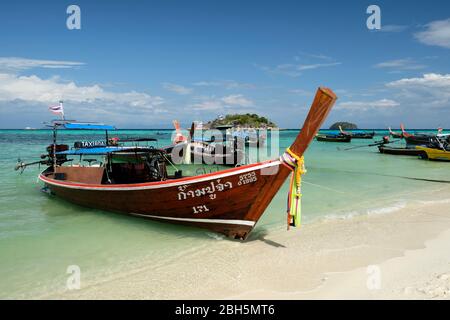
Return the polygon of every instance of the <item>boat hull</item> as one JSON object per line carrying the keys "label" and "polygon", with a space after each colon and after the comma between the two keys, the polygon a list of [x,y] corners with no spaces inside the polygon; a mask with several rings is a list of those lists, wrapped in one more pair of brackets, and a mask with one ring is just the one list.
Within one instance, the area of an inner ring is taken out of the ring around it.
{"label": "boat hull", "polygon": [[421,150],[409,148],[395,148],[383,146],[379,146],[378,148],[380,153],[387,154],[396,155],[415,156],[423,156],[424,154],[425,153]]}
{"label": "boat hull", "polygon": [[431,148],[419,146],[418,145],[415,149],[420,150],[426,154],[426,158],[430,160],[445,161],[450,161],[450,151],[446,151],[444,150]]}
{"label": "boat hull", "polygon": [[62,181],[53,179],[52,173],[43,172],[39,177],[53,194],[63,199],[82,206],[109,211],[124,213],[156,220],[204,228],[234,238],[245,239],[254,227],[281,185],[289,174],[289,170],[282,166],[278,160],[241,167],[195,177],[182,178],[178,180],[129,185],[93,185]]}
{"label": "boat hull", "polygon": [[351,136],[337,136],[335,137],[318,135],[316,138],[317,141],[326,142],[337,142],[346,143],[351,142]]}

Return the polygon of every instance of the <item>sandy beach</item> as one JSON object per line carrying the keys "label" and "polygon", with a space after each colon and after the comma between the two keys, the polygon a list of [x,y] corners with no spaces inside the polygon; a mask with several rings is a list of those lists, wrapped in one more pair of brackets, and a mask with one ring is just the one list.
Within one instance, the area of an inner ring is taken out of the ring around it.
{"label": "sandy beach", "polygon": [[125,273],[112,275],[105,279],[85,279],[81,289],[40,297],[54,299],[220,299],[450,299],[450,291],[450,188],[446,187],[430,195],[434,201],[418,201],[396,209],[342,219],[329,219],[305,225],[296,230],[279,230],[254,234],[250,240],[244,243],[218,238],[221,250],[220,260],[214,255],[192,252],[174,258],[178,263],[167,266],[143,266]]}

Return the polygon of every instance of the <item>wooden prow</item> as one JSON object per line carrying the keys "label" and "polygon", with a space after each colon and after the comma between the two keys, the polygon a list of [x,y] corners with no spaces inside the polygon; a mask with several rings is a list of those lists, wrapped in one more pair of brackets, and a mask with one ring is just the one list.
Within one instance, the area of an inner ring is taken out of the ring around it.
{"label": "wooden prow", "polygon": [[343,131],[342,127],[340,126],[339,125],[339,129],[341,133],[341,134],[346,135],[352,135],[348,132]]}
{"label": "wooden prow", "polygon": [[290,148],[294,153],[300,156],[304,153],[308,146],[311,142],[320,128],[338,97],[335,94],[331,89],[319,87],[317,91],[309,112],[300,133]]}
{"label": "wooden prow", "polygon": [[[320,128],[329,113],[337,98],[337,97],[329,88],[319,88],[316,94],[306,119],[300,132],[290,147],[290,150],[298,156],[302,156]],[[281,187],[288,176],[291,172],[285,166],[280,165],[275,178],[271,183],[270,187],[260,190],[258,197],[251,207],[248,214],[248,218],[257,220],[268,206],[270,202]]]}
{"label": "wooden prow", "polygon": [[181,132],[180,126],[178,121],[177,120],[173,120],[173,124],[176,130],[176,135],[173,141],[173,143],[187,142],[187,139]]}
{"label": "wooden prow", "polygon": [[403,137],[410,137],[413,136],[405,131],[405,126],[404,128],[403,122],[400,126],[400,129],[401,127]]}

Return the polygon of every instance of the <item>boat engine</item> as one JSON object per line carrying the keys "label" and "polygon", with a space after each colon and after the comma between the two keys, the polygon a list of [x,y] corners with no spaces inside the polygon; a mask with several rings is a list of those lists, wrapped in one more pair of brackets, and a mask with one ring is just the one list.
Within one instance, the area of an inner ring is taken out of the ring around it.
{"label": "boat engine", "polygon": [[[55,145],[51,144],[46,148],[47,152],[47,155],[42,155],[41,158],[46,156],[48,159],[48,165],[52,165],[55,161],[54,156],[55,153],[69,150],[69,146],[65,144],[59,144]],[[67,161],[67,155],[63,154],[56,154],[56,165],[60,165]]]}

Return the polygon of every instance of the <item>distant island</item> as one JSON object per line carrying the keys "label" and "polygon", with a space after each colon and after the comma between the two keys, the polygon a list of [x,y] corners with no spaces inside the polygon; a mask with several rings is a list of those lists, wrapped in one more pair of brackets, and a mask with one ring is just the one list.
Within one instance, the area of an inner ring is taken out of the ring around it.
{"label": "distant island", "polygon": [[269,120],[268,118],[259,116],[256,114],[252,114],[248,113],[246,114],[231,114],[224,116],[220,116],[213,120],[206,123],[204,127],[211,128],[217,128],[218,126],[229,125],[234,127],[255,128],[259,128],[278,127],[275,123]]}
{"label": "distant island", "polygon": [[331,125],[329,129],[332,130],[339,130],[339,125],[342,129],[347,130],[353,130],[358,129],[357,125],[353,123],[347,122],[337,122],[332,125]]}

